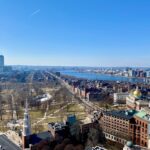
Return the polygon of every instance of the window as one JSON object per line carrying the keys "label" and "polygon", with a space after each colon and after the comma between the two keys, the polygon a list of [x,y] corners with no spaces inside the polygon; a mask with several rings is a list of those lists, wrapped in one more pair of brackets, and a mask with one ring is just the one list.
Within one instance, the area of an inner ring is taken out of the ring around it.
{"label": "window", "polygon": [[144,132],[144,128],[142,128],[142,132]]}
{"label": "window", "polygon": [[142,127],[144,127],[144,123],[142,123]]}
{"label": "window", "polygon": [[143,141],[142,139],[142,143],[143,145]]}
{"label": "window", "polygon": [[147,124],[145,124],[145,128],[147,129]]}
{"label": "window", "polygon": [[147,130],[145,130],[145,134],[147,134]]}

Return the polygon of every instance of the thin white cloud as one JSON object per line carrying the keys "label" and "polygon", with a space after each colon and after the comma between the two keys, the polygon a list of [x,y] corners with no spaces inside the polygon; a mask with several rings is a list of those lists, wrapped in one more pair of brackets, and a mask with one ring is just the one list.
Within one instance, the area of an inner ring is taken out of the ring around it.
{"label": "thin white cloud", "polygon": [[40,9],[38,9],[35,11],[30,15],[31,17],[39,13],[40,11]]}

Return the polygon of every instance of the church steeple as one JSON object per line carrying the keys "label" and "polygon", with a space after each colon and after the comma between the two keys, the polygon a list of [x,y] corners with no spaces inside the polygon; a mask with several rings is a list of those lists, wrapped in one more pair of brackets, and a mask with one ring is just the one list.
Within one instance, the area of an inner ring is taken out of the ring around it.
{"label": "church steeple", "polygon": [[29,148],[30,141],[31,131],[30,118],[28,110],[28,101],[26,100],[25,110],[24,114],[23,127],[22,137],[23,139],[23,147],[25,148]]}

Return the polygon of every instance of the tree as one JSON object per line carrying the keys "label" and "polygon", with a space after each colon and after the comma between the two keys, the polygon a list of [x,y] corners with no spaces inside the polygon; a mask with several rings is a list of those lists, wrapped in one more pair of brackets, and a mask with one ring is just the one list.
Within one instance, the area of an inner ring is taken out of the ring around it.
{"label": "tree", "polygon": [[79,122],[74,123],[71,127],[70,130],[70,132],[71,136],[75,138],[77,141],[80,141],[81,137],[80,135],[81,135],[80,129],[80,125]]}
{"label": "tree", "polygon": [[59,144],[53,149],[56,150],[64,150],[65,146],[64,144]]}
{"label": "tree", "polygon": [[87,145],[93,147],[97,145],[99,141],[99,133],[97,129],[91,128],[88,134],[88,138]]}
{"label": "tree", "polygon": [[72,144],[68,144],[65,148],[64,150],[75,150],[74,146]]}
{"label": "tree", "polygon": [[87,145],[88,146],[89,146],[93,147],[98,145],[99,144],[104,144],[106,142],[105,135],[103,133],[101,128],[96,126],[94,127],[96,128],[91,128],[88,134]]}
{"label": "tree", "polygon": [[75,146],[75,150],[84,150],[84,146],[80,144],[80,145]]}

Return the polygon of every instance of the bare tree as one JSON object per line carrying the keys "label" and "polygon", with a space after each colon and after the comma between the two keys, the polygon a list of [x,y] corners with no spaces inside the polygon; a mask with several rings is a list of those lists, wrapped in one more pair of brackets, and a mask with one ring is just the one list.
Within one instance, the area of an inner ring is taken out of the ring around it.
{"label": "bare tree", "polygon": [[70,129],[70,134],[78,141],[80,141],[81,135],[80,137],[81,133],[80,130],[80,126],[79,122],[77,122],[73,124]]}
{"label": "bare tree", "polygon": [[87,145],[88,146],[93,147],[99,144],[103,144],[107,141],[106,140],[101,128],[100,127],[96,127],[95,125],[95,128],[91,128],[88,134]]}

